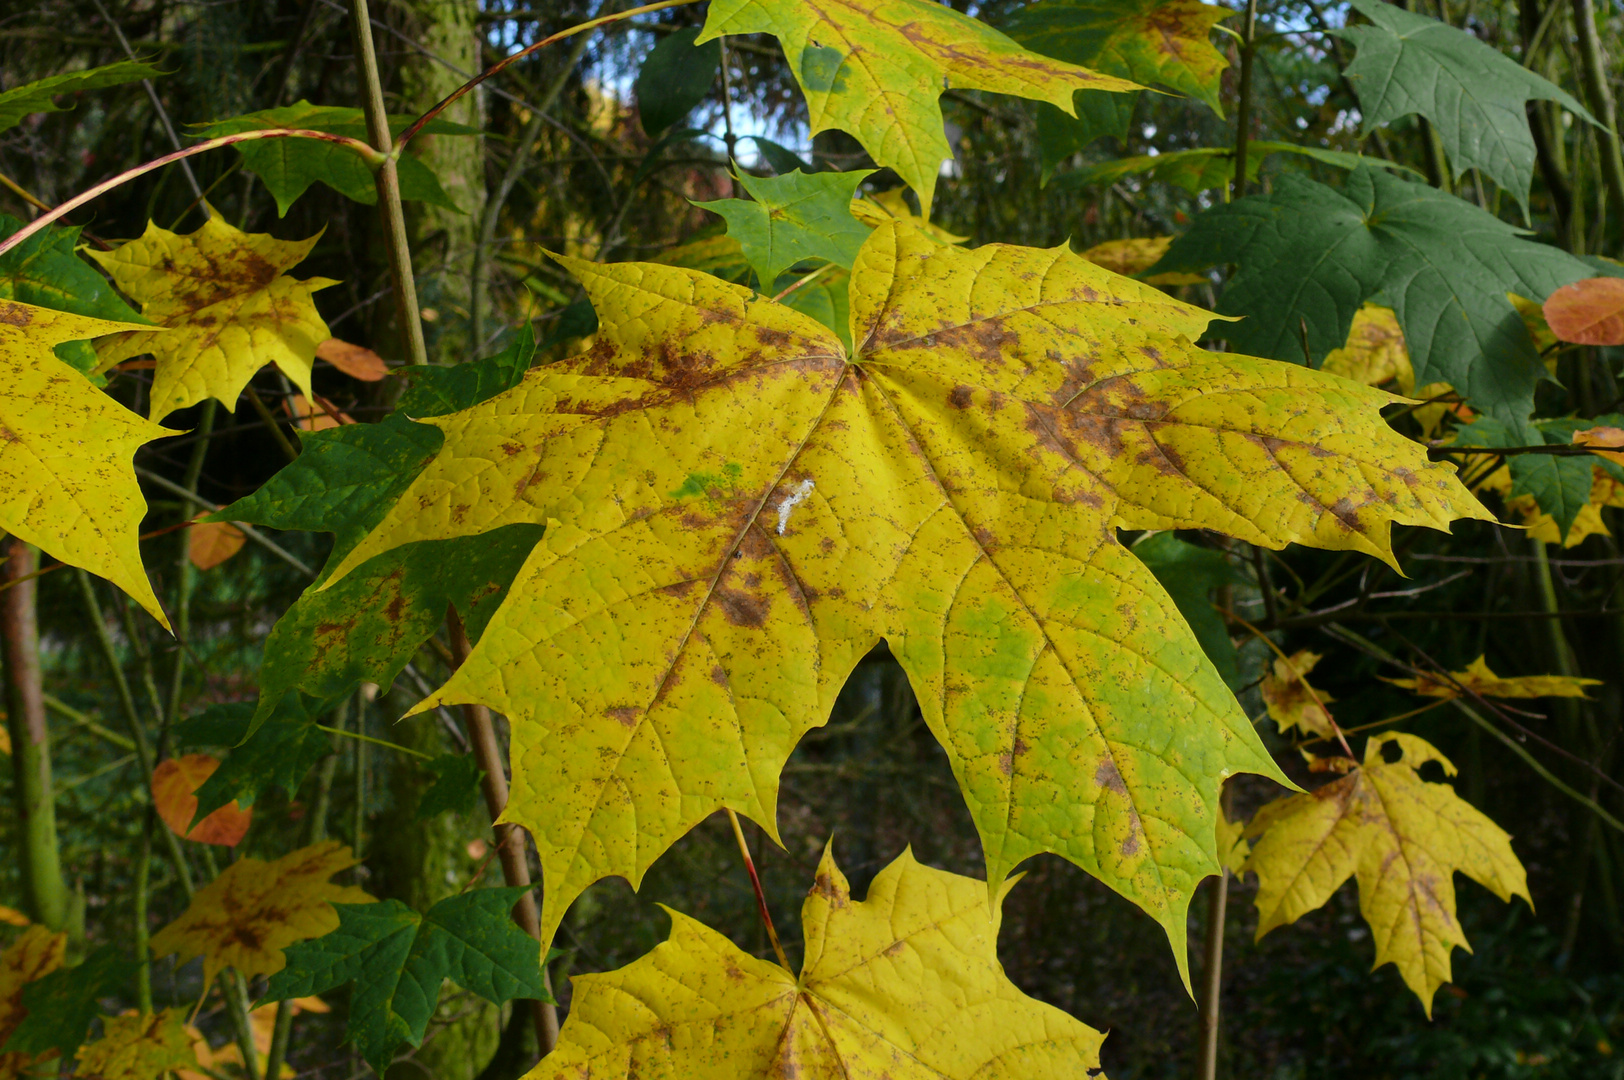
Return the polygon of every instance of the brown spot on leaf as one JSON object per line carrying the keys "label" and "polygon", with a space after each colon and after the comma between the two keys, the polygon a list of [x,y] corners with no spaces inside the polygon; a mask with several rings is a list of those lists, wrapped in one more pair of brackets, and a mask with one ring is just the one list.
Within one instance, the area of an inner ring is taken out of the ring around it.
{"label": "brown spot on leaf", "polygon": [[29,325],[33,320],[32,312],[20,305],[12,303],[0,303],[0,322],[12,326],[21,327]]}
{"label": "brown spot on leaf", "polygon": [[972,398],[972,391],[968,386],[958,385],[949,393],[949,401],[952,406],[959,409],[964,409],[970,406]]}
{"label": "brown spot on leaf", "polygon": [[640,710],[631,706],[620,706],[604,709],[604,715],[613,719],[628,728],[635,727],[638,721]]}
{"label": "brown spot on leaf", "polygon": [[716,603],[730,623],[737,626],[758,628],[764,625],[771,606],[765,597],[748,593],[741,590],[718,587],[714,594]]}
{"label": "brown spot on leaf", "polygon": [[1102,759],[1096,770],[1094,778],[1097,784],[1119,795],[1127,795],[1125,783],[1116,765],[1110,757]]}

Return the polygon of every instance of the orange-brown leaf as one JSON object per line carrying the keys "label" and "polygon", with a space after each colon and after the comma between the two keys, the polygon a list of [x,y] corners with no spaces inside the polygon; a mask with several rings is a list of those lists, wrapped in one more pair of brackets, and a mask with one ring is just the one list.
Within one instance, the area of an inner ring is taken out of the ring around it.
{"label": "orange-brown leaf", "polygon": [[235,801],[214,811],[186,832],[196,812],[198,803],[194,793],[219,767],[219,761],[207,754],[190,754],[160,762],[153,772],[152,787],[155,806],[160,816],[172,831],[193,841],[224,846],[235,846],[246,833],[251,821],[252,808],[243,809]]}
{"label": "orange-brown leaf", "polygon": [[193,565],[200,570],[209,570],[223,563],[239,552],[245,544],[245,534],[230,522],[202,522],[192,525],[187,534],[188,556]]}
{"label": "orange-brown leaf", "polygon": [[1560,340],[1589,345],[1624,345],[1624,278],[1599,277],[1578,281],[1557,289],[1545,302],[1543,309],[1551,330]]}
{"label": "orange-brown leaf", "polygon": [[188,910],[150,939],[155,960],[176,952],[181,964],[197,956],[204,957],[204,983],[209,984],[223,967],[232,966],[247,978],[272,974],[284,968],[283,948],[296,942],[325,935],[338,927],[338,917],[331,903],[368,903],[374,899],[359,888],[328,883],[331,876],[356,864],[349,848],[336,841],[325,841],[295,851],[271,863],[244,856],[195,894]]}
{"label": "orange-brown leaf", "polygon": [[1600,426],[1573,432],[1571,440],[1574,444],[1592,447],[1596,455],[1618,464],[1624,464],[1624,429],[1607,426]]}
{"label": "orange-brown leaf", "polygon": [[364,381],[380,381],[389,374],[389,369],[381,357],[370,349],[334,338],[328,338],[317,346],[315,355],[351,377]]}

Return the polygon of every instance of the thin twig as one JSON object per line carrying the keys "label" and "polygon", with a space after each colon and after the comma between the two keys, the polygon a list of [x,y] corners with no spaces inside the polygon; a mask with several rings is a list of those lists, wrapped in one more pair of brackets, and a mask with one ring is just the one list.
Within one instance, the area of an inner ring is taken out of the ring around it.
{"label": "thin twig", "polygon": [[737,814],[731,808],[727,808],[726,813],[750,879],[758,908],[758,912],[770,941],[776,957],[782,967],[793,975],[769,911],[759,877]]}

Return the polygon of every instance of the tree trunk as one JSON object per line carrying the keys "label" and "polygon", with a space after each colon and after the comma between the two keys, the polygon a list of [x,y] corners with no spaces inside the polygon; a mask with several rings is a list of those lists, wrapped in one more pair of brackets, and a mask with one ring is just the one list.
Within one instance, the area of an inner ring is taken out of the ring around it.
{"label": "tree trunk", "polygon": [[0,592],[0,657],[3,661],[8,730],[14,776],[14,796],[20,840],[19,851],[26,899],[33,919],[53,930],[64,930],[69,916],[69,896],[61,870],[56,828],[48,730],[44,705],[36,612],[36,582],[31,576],[39,565],[36,551],[15,537],[8,542],[3,561],[4,592]]}
{"label": "tree trunk", "polygon": [[[486,198],[483,137],[423,135],[414,139],[415,152],[437,177],[458,211],[416,203],[407,203],[407,218],[431,362],[447,364],[479,358],[482,345],[471,338],[473,257]],[[402,23],[400,30],[437,59],[409,47],[402,58],[399,79],[402,110],[418,116],[461,85],[482,66],[475,0],[408,0],[391,9],[392,20]],[[479,129],[483,126],[483,93],[477,89],[442,113],[440,118]]]}

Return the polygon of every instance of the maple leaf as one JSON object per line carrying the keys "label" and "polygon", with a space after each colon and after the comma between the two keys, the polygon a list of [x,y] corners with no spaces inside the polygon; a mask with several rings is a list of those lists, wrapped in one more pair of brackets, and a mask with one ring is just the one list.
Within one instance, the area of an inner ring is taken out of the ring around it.
{"label": "maple leaf", "polygon": [[792,266],[806,259],[821,259],[849,270],[871,228],[855,218],[851,210],[855,188],[875,170],[803,174],[797,170],[781,177],[758,178],[742,172],[735,177],[755,201],[728,199],[695,203],[724,217],[729,235],[737,239],[756,276],[760,291],[776,294],[779,277]]}
{"label": "maple leaf", "polygon": [[1488,667],[1485,656],[1480,656],[1463,671],[1452,672],[1447,679],[1434,675],[1384,680],[1394,685],[1411,690],[1420,695],[1448,700],[1460,697],[1468,692],[1487,697],[1512,698],[1541,698],[1545,697],[1586,698],[1585,687],[1603,685],[1601,680],[1569,676],[1552,675],[1503,678],[1497,675]]}
{"label": "maple leaf", "polygon": [[1511,494],[1515,486],[1509,466],[1502,466],[1476,485],[1476,490],[1497,492],[1503,497],[1508,513],[1521,518],[1530,538],[1545,544],[1559,544],[1567,548],[1575,547],[1591,535],[1611,535],[1601,513],[1604,507],[1624,507],[1624,483],[1609,473],[1603,465],[1596,465],[1591,472],[1591,485],[1587,502],[1579,507],[1565,527],[1551,514],[1542,509],[1534,496],[1526,493]]}
{"label": "maple leaf", "polygon": [[373,350],[334,338],[329,338],[317,346],[315,357],[331,364],[346,374],[359,380],[371,382],[380,381],[391,374],[386,364]]}
{"label": "maple leaf", "polygon": [[270,863],[248,856],[237,859],[220,876],[196,892],[185,912],[150,938],[154,959],[177,953],[179,964],[201,955],[204,960],[204,985],[210,985],[219,971],[228,966],[236,969],[246,978],[277,973],[284,967],[283,949],[296,942],[330,933],[339,923],[331,903],[365,904],[374,900],[358,887],[329,884],[328,877],[357,864],[348,847],[336,841],[324,841],[295,851]]}
{"label": "maple leaf", "polygon": [[1563,284],[1590,275],[1589,266],[1556,248],[1522,239],[1514,227],[1451,195],[1371,168],[1352,171],[1341,191],[1289,173],[1278,177],[1270,193],[1250,196],[1203,211],[1153,271],[1199,271],[1218,264],[1236,264],[1218,304],[1219,314],[1247,316],[1241,321],[1214,326],[1211,332],[1243,351],[1298,363],[1304,359],[1303,326],[1310,354],[1317,360],[1346,342],[1354,315],[1367,300],[1393,309],[1403,331],[1417,383],[1447,382],[1485,411],[1517,419],[1530,414],[1534,388],[1547,372],[1507,293],[1543,298]]}
{"label": "maple leaf", "polygon": [[713,0],[698,44],[729,34],[771,33],[777,37],[806,100],[811,134],[837,127],[852,134],[880,167],[891,167],[919,196],[923,215],[928,218],[941,163],[952,156],[938,99],[945,88],[976,89],[1045,101],[1070,114],[1074,89],[1139,90],[1138,84],[1037,55],[986,24],[929,0]]}
{"label": "maple leaf", "polygon": [[[0,1048],[4,1047],[10,1037],[28,1014],[22,1000],[24,988],[31,983],[59,969],[66,956],[67,934],[53,931],[41,925],[29,925],[25,917],[21,924],[28,928],[0,954]],[[30,1068],[58,1055],[58,1051],[46,1049],[42,1055],[0,1050],[0,1077],[27,1076]]]}
{"label": "maple leaf", "polygon": [[1543,314],[1553,335],[1559,340],[1591,345],[1624,345],[1624,279],[1613,277],[1592,277],[1568,284],[1552,292],[1543,305]]}
{"label": "maple leaf", "polygon": [[1472,35],[1430,17],[1412,13],[1380,0],[1350,0],[1350,6],[1370,20],[1372,25],[1352,26],[1328,31],[1354,43],[1359,51],[1344,73],[1358,95],[1363,116],[1361,137],[1368,136],[1377,126],[1414,113],[1426,117],[1439,134],[1456,178],[1477,167],[1526,207],[1536,153],[1524,105],[1531,99],[1552,100],[1589,123],[1597,123],[1580,103],[1557,86]]}
{"label": "maple leaf", "polygon": [[1003,899],[1014,882],[1006,882],[990,897],[985,882],[922,866],[907,850],[874,878],[865,901],[856,901],[827,847],[801,913],[806,955],[799,975],[744,953],[721,934],[670,908],[670,937],[642,958],[614,972],[574,976],[572,1006],[555,1050],[530,1074],[530,1080],[686,1076],[829,1080],[889,1077],[898,1080],[997,1080],[1090,1075],[1097,1070],[1102,1035],[1059,1010],[1028,997],[1007,979],[995,953]]}
{"label": "maple leaf", "polygon": [[101,370],[150,350],[158,361],[151,390],[150,417],[156,422],[173,411],[213,397],[232,409],[255,372],[272,362],[309,398],[311,367],[318,345],[331,336],[313,304],[312,293],[337,282],[322,277],[299,281],[284,274],[308,255],[320,236],[301,241],[282,241],[265,234],[244,234],[214,214],[192,234],[178,235],[149,222],[142,238],[126,242],[111,252],[87,252],[113,279],[123,293],[141,304],[143,315],[168,333],[123,333],[97,344]]}
{"label": "maple leaf", "polygon": [[[281,217],[312,184],[319,181],[348,198],[366,205],[377,204],[376,180],[364,159],[351,148],[323,140],[293,137],[255,140],[234,144],[245,168],[259,177],[273,197]],[[302,99],[293,104],[195,126],[197,137],[207,139],[254,130],[292,129],[323,132],[371,142],[362,110],[351,107],[315,106]],[[402,153],[396,160],[401,199],[458,210],[432,171],[413,153]],[[422,134],[476,136],[478,130],[437,118],[424,127]],[[399,135],[416,117],[391,114],[388,118],[391,135]]]}
{"label": "maple leaf", "polygon": [[1415,378],[1402,330],[1392,309],[1367,302],[1354,314],[1345,345],[1326,354],[1321,364],[1321,369],[1374,387],[1393,381],[1401,393],[1408,395],[1414,390]]}
{"label": "maple leaf", "polygon": [[649,53],[640,67],[634,86],[640,124],[646,135],[656,136],[686,118],[712,92],[721,62],[721,43],[715,40],[696,46],[695,41],[700,31],[700,27],[685,27],[663,37]]}
{"label": "maple leaf", "polygon": [[[295,688],[317,699],[337,699],[364,680],[388,687],[443,620],[448,604],[456,606],[472,639],[476,640],[541,531],[538,525],[524,524],[479,538],[426,543],[385,554],[329,591],[307,590],[270,631],[259,676],[260,700],[253,731]],[[534,344],[527,327],[510,347],[494,357],[449,368],[406,368],[413,385],[400,397],[397,410],[378,424],[357,424],[300,435],[302,454],[255,493],[221,510],[213,520],[237,520],[281,529],[333,532],[336,541],[327,568],[335,566],[378,521],[441,445],[439,429],[406,418],[428,419],[479,403],[519,382],[533,358]]]}
{"label": "maple leaf", "polygon": [[82,1047],[76,1058],[75,1076],[103,1080],[152,1080],[171,1071],[196,1066],[198,1062],[182,1008],[169,1008],[144,1015],[133,1012],[105,1019],[101,1038]]}
{"label": "maple leaf", "polygon": [[1170,532],[1159,532],[1146,536],[1134,544],[1132,551],[1151,571],[1172,600],[1226,684],[1235,689],[1241,685],[1235,648],[1224,623],[1211,600],[1210,591],[1228,585],[1246,583],[1247,579],[1236,571],[1221,552],[1180,541]]}
{"label": "maple leaf", "polygon": [[1571,437],[1571,444],[1592,447],[1592,453],[1611,464],[1624,466],[1624,428],[1610,424],[1600,424],[1596,426],[1573,431]]}
{"label": "maple leaf", "polygon": [[[118,296],[106,279],[75,254],[81,231],[77,228],[48,228],[0,256],[0,300],[8,300],[109,321],[140,324],[146,321]],[[66,341],[55,345],[54,354],[82,373],[91,374],[97,363],[94,347],[87,341]],[[23,223],[8,215],[0,214],[0,240],[7,239],[21,228]]]}
{"label": "maple leaf", "polygon": [[920,217],[906,201],[905,188],[894,188],[881,192],[873,193],[853,199],[850,209],[854,217],[872,227],[893,220],[906,222],[918,228],[927,235],[944,243],[957,244],[968,240],[967,236],[957,235]]}
{"label": "maple leaf", "polygon": [[129,325],[0,299],[0,487],[7,493],[0,503],[0,528],[69,564],[87,569],[119,586],[165,626],[169,626],[141,564],[137,534],[147,506],[136,481],[131,460],[136,449],[147,442],[176,434],[125,409],[51,352],[55,345],[133,328]]}
{"label": "maple leaf", "polygon": [[205,571],[219,566],[240,552],[246,542],[246,535],[238,528],[229,522],[198,522],[189,528],[186,535],[187,555],[189,560],[197,569]]}
{"label": "maple leaf", "polygon": [[317,994],[353,981],[346,1036],[381,1077],[402,1044],[419,1045],[438,1002],[442,983],[447,979],[499,1006],[515,998],[552,1001],[544,983],[538,943],[515,925],[510,912],[529,887],[476,889],[438,902],[422,916],[398,900],[359,905],[336,903],[337,927],[325,935],[286,950],[287,966],[271,977],[264,999],[279,1000]]}
{"label": "maple leaf", "polygon": [[[1363,762],[1345,776],[1310,793],[1289,796],[1264,806],[1247,827],[1246,836],[1256,840],[1246,868],[1259,876],[1257,938],[1323,905],[1349,876],[1358,877],[1361,913],[1373,933],[1377,966],[1392,962],[1430,1016],[1434,991],[1451,978],[1450,954],[1455,945],[1471,950],[1456,918],[1453,873],[1461,871],[1507,901],[1514,895],[1529,900],[1524,869],[1512,851],[1508,835],[1444,784],[1421,780],[1419,768],[1436,760],[1451,777],[1456,768],[1429,743],[1408,734],[1384,733],[1368,739]],[[1398,760],[1388,763],[1383,752],[1391,745],[1401,751]]]}
{"label": "maple leaf", "polygon": [[80,964],[72,968],[56,967],[21,987],[20,1003],[25,1014],[0,1046],[0,1060],[15,1054],[24,1055],[69,1057],[84,1041],[91,1022],[100,1014],[99,999],[119,991],[135,973],[138,964],[120,957],[113,945],[103,945],[95,950]]}
{"label": "maple leaf", "polygon": [[[175,739],[180,746],[231,747],[224,763],[210,773],[192,792],[196,815],[206,816],[233,802],[245,811],[252,807],[261,792],[277,785],[291,801],[297,794],[298,788],[312,767],[332,752],[331,735],[321,730],[295,691],[276,702],[259,725],[253,723],[256,711],[253,705],[235,703],[213,706],[197,717],[175,726]],[[186,817],[180,827],[194,819]]]}
{"label": "maple leaf", "polygon": [[1049,850],[1071,859],[1153,914],[1184,961],[1184,911],[1197,881],[1216,870],[1213,809],[1220,777],[1239,770],[1281,775],[1155,578],[1115,540],[1115,529],[1212,527],[1273,548],[1294,541],[1389,556],[1389,521],[1445,526],[1453,515],[1485,516],[1452,475],[1378,419],[1389,395],[1299,367],[1197,349],[1189,343],[1211,316],[1060,249],[953,248],[896,221],[877,227],[856,261],[850,291],[853,355],[813,320],[702,273],[651,264],[596,265],[562,257],[604,319],[590,353],[531,371],[520,386],[477,407],[429,421],[445,432],[445,447],[320,587],[329,588],[366,560],[407,542],[480,533],[515,523],[550,523],[467,662],[425,704],[482,701],[510,718],[516,774],[506,816],[534,832],[545,876],[543,930],[549,938],[572,898],[608,873],[634,881],[678,836],[723,805],[752,816],[773,835],[778,772],[801,734],[823,722],[854,664],[883,637],[902,664],[968,798],[994,884],[1025,858]]}
{"label": "maple leaf", "polygon": [[160,76],[166,73],[149,64],[131,60],[50,77],[0,92],[0,133],[20,123],[25,117],[34,113],[64,111],[55,101],[56,96],[109,87]]}
{"label": "maple leaf", "polygon": [[435,780],[422,794],[414,816],[419,820],[427,820],[447,811],[453,811],[460,814],[473,814],[482,807],[482,781],[484,774],[470,754],[441,754],[425,763],[423,767],[435,775]]}
{"label": "maple leaf", "polygon": [[160,762],[153,771],[152,792],[154,805],[166,825],[175,833],[195,842],[233,847],[246,835],[252,819],[251,808],[234,804],[215,809],[193,825],[197,817],[198,801],[194,794],[219,768],[220,762],[210,755],[189,754]]}
{"label": "maple leaf", "polygon": [[[1234,13],[1226,8],[1191,0],[1045,0],[1017,10],[1002,27],[1012,38],[1036,52],[1146,85],[1160,85],[1203,101],[1221,117],[1220,78],[1229,61],[1209,43],[1211,27]],[[1098,90],[1078,90],[1075,95],[1075,119],[1051,105],[1039,107],[1038,134],[1045,182],[1055,165],[1102,135],[1124,139],[1138,94],[1111,93]]]}
{"label": "maple leaf", "polygon": [[1217,825],[1217,844],[1220,862],[1223,868],[1239,878],[1243,876],[1250,853],[1250,844],[1245,838],[1246,822],[1231,822],[1225,813],[1220,813]]}
{"label": "maple leaf", "polygon": [[[1136,276],[1161,259],[1174,238],[1170,236],[1149,238],[1131,238],[1103,242],[1081,252],[1083,258],[1123,276]],[[1156,275],[1145,279],[1149,285],[1168,286],[1205,283],[1207,279],[1201,275],[1178,273]]]}
{"label": "maple leaf", "polygon": [[1300,650],[1288,658],[1276,658],[1259,687],[1270,717],[1275,720],[1282,735],[1296,728],[1306,735],[1333,736],[1336,728],[1326,705],[1335,699],[1325,692],[1311,686],[1306,677],[1323,657],[1308,650]]}
{"label": "maple leaf", "polygon": [[[1587,456],[1562,456],[1539,454],[1519,454],[1511,457],[1507,466],[1510,480],[1509,491],[1510,496],[1531,496],[1540,510],[1552,516],[1560,536],[1566,536],[1591,498],[1595,459]],[[1483,417],[1457,431],[1457,443],[1464,446],[1511,447],[1543,443],[1549,445],[1571,444],[1573,432],[1588,425],[1588,421],[1552,420],[1518,424],[1502,422],[1492,417]],[[1609,462],[1605,467],[1618,470],[1619,466]]]}

